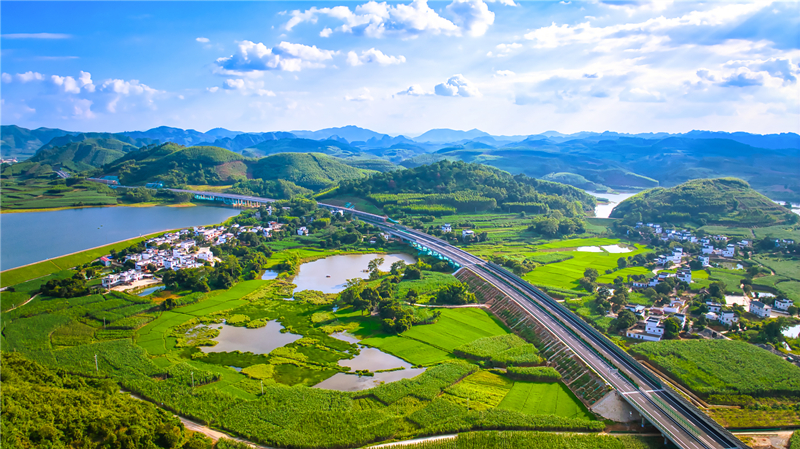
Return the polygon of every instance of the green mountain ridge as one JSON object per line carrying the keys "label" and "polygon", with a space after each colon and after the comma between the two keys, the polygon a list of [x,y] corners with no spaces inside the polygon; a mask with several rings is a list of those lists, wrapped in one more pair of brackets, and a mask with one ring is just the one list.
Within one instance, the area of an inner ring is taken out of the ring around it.
{"label": "green mountain ridge", "polygon": [[85,140],[74,142],[61,146],[43,147],[28,161],[54,165],[60,165],[72,171],[81,171],[101,167],[125,156],[126,153],[137,150],[137,146],[112,138],[90,138]]}
{"label": "green mountain ridge", "polygon": [[630,223],[640,222],[681,223],[696,222],[703,224],[720,224],[742,226],[766,226],[786,222],[794,222],[799,217],[787,209],[752,189],[747,182],[736,178],[717,178],[715,179],[695,179],[671,188],[656,188],[644,191],[625,200],[615,207],[610,216],[612,218],[621,218]]}

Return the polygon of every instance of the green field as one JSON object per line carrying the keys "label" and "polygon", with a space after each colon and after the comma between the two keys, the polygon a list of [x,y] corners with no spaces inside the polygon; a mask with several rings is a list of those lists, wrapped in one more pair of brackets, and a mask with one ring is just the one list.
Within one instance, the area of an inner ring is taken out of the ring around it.
{"label": "green field", "polygon": [[[627,274],[648,274],[648,270],[642,267],[629,267],[610,274],[604,274],[607,269],[617,269],[617,260],[621,257],[629,257],[649,251],[643,247],[637,245],[637,250],[628,253],[614,254],[606,252],[587,252],[571,251],[557,253],[572,256],[570,259],[541,266],[523,276],[525,280],[534,284],[547,285],[562,288],[580,290],[578,280],[584,276],[584,271],[588,268],[595,268],[601,275],[597,281],[603,283],[611,283],[616,276],[621,276],[627,281]],[[591,246],[620,244],[621,241],[613,239],[573,239],[540,246],[536,248],[546,247],[554,249],[583,246]]]}
{"label": "green field", "polygon": [[634,346],[631,351],[646,358],[669,373],[673,377],[700,395],[719,394],[742,394],[754,396],[800,396],[800,368],[767,351],[753,345],[739,341],[721,340],[700,340],[678,341],[647,342]]}
{"label": "green field", "polygon": [[[401,335],[391,335],[373,336],[360,340],[362,344],[379,348],[395,355],[413,364],[426,365],[442,361],[449,358],[455,348],[483,337],[506,334],[508,332],[500,321],[481,308],[459,308],[457,309],[441,309],[442,315],[437,323],[430,325],[416,326]],[[356,335],[365,335],[356,331]]]}
{"label": "green field", "polygon": [[593,419],[592,415],[585,407],[562,382],[552,383],[524,382],[517,381],[499,405],[499,408],[516,411],[528,414],[550,414],[574,418],[587,419]]}

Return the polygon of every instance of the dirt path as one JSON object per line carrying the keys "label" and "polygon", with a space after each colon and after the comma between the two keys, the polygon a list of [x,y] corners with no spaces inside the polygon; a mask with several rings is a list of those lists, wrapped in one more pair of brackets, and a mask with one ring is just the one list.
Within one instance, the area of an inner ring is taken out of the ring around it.
{"label": "dirt path", "polygon": [[249,441],[242,439],[220,431],[215,430],[180,416],[176,415],[187,429],[192,431],[201,433],[210,438],[215,442],[221,438],[225,438],[245,444],[253,448],[262,449],[274,449],[269,447],[258,445]]}
{"label": "dirt path", "polygon": [[30,298],[24,302],[9,309],[6,312],[16,309],[28,303],[40,295],[38,292],[37,294]]}

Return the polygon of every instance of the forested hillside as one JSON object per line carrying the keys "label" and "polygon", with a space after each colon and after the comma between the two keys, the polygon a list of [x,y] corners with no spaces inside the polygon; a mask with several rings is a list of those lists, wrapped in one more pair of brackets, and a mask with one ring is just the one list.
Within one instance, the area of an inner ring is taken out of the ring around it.
{"label": "forested hillside", "polygon": [[578,189],[566,185],[530,178],[524,175],[513,176],[506,172],[484,165],[443,161],[410,169],[376,174],[367,179],[342,181],[335,194],[352,195],[367,198],[389,210],[411,213],[439,212],[504,210],[518,212],[546,213],[552,210],[560,210],[567,216],[579,216],[595,207],[595,198]]}
{"label": "forested hillside", "polygon": [[644,221],[674,223],[686,223],[690,222],[724,224],[742,226],[764,226],[798,219],[796,215],[752,189],[748,183],[740,179],[731,178],[693,180],[671,188],[657,188],[648,190],[631,197],[619,204],[611,213],[611,218],[623,218],[630,222]]}
{"label": "forested hillside", "polygon": [[110,163],[122,157],[127,153],[138,149],[137,146],[112,138],[89,138],[89,139],[73,142],[61,146],[43,147],[28,161],[54,165],[60,165],[72,171],[81,171],[99,167]]}
{"label": "forested hillside", "polygon": [[332,157],[317,153],[283,153],[256,160],[251,166],[251,177],[266,180],[283,180],[292,182],[302,187],[314,190],[318,190],[332,185],[342,180],[366,177],[367,172],[363,170],[349,166]]}
{"label": "forested hillside", "polygon": [[0,127],[0,138],[2,141],[0,149],[0,154],[4,158],[15,157],[20,158],[29,157],[35,153],[38,149],[55,137],[63,136],[71,133],[65,130],[48,128],[28,129],[13,125],[5,125]]}

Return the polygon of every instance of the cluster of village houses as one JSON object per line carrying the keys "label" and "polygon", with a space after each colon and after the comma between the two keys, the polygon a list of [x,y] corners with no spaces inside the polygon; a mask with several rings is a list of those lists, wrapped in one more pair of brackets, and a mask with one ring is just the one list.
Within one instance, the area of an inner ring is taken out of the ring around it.
{"label": "cluster of village houses", "polygon": [[[441,226],[441,231],[445,233],[447,233],[452,232],[452,228],[451,224],[447,223],[442,225]],[[460,232],[462,232],[462,238],[463,238],[474,235],[474,230],[464,229]]]}
{"label": "cluster of village houses", "polygon": [[[101,284],[104,288],[110,288],[118,285],[129,284],[153,275],[144,273],[149,265],[154,265],[157,270],[166,269],[176,270],[201,267],[207,264],[214,266],[215,258],[210,247],[220,245],[231,242],[238,234],[249,232],[257,233],[269,238],[273,232],[280,229],[282,225],[276,222],[269,222],[267,226],[241,226],[235,223],[229,228],[221,227],[195,227],[191,229],[185,229],[147,240],[145,244],[146,249],[140,253],[128,253],[122,263],[132,260],[135,264],[133,269],[103,277]],[[110,266],[116,262],[109,256],[104,256],[99,259],[106,266]],[[197,241],[203,241],[210,245],[197,247]],[[158,249],[165,244],[169,245],[169,249]]]}
{"label": "cluster of village houses", "polygon": [[[683,329],[685,325],[687,301],[679,299],[672,299],[670,304],[661,308],[647,308],[642,305],[633,304],[624,307],[643,320],[626,332],[627,337],[649,341],[659,341],[664,335],[664,320],[669,317],[677,319]],[[684,241],[703,244],[701,253],[697,258],[705,267],[710,266],[710,257],[734,258],[737,247],[742,248],[751,247],[753,242],[749,240],[742,240],[737,243],[727,243],[730,239],[723,235],[716,235],[700,239],[687,230],[663,229],[660,224],[638,222],[636,228],[646,227],[652,229],[653,233],[663,241]],[[705,315],[705,319],[727,325],[731,325],[739,321],[738,316],[724,305],[710,301],[706,303],[708,311]],[[769,318],[774,310],[786,312],[794,301],[787,299],[777,299],[772,307],[760,301],[750,301],[748,311],[753,314],[762,318]],[[687,283],[692,283],[692,270],[687,266],[683,266],[674,273],[661,273],[648,280],[633,283],[634,288],[654,287],[669,277],[674,277]],[[671,264],[680,264],[685,255],[682,248],[676,246],[669,255],[658,255],[657,265],[664,266]],[[795,243],[790,239],[775,239],[776,248]],[[714,242],[727,244],[724,248],[716,248]]]}

